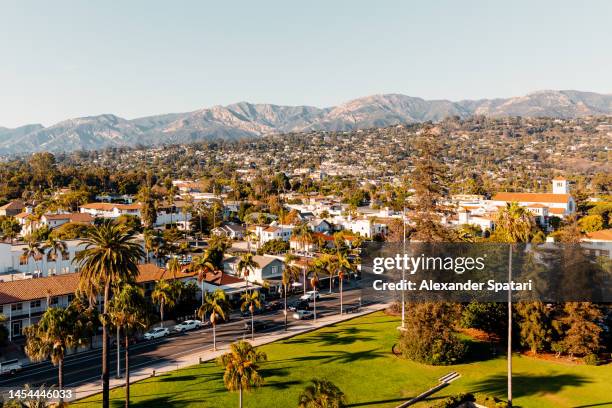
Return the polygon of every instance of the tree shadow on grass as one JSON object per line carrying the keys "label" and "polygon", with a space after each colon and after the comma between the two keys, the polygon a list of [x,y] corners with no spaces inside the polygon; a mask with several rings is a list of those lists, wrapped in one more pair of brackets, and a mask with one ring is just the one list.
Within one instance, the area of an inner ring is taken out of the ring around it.
{"label": "tree shadow on grass", "polygon": [[290,380],[286,381],[282,381],[272,382],[274,381],[265,382],[261,387],[272,388],[276,390],[284,390],[290,388],[290,387],[302,384],[302,382],[297,380]]}
{"label": "tree shadow on grass", "polygon": [[494,350],[499,350],[499,346],[496,347],[493,343],[471,339],[460,339],[467,347],[467,351],[465,356],[462,362],[467,363],[478,362],[492,359],[498,357],[494,354]]}
{"label": "tree shadow on grass", "polygon": [[306,337],[295,338],[284,341],[285,344],[320,344],[321,346],[340,345],[350,345],[358,341],[371,341],[375,339],[371,336],[360,334],[366,331],[374,331],[372,330],[365,330],[353,328],[349,328],[330,332],[322,332],[314,334],[311,334]]}
{"label": "tree shadow on grass", "polygon": [[[550,393],[557,393],[567,387],[579,387],[590,383],[591,381],[582,376],[574,374],[544,375],[513,374],[513,397],[519,397]],[[507,388],[507,375],[501,374],[486,378],[473,386],[470,392],[479,392],[496,395],[505,395]]]}
{"label": "tree shadow on grass", "polygon": [[356,403],[345,405],[348,407],[362,407],[378,405],[382,404],[395,403],[404,402],[409,400],[413,397],[402,397],[404,398],[400,398],[388,399],[384,400],[370,401]]}

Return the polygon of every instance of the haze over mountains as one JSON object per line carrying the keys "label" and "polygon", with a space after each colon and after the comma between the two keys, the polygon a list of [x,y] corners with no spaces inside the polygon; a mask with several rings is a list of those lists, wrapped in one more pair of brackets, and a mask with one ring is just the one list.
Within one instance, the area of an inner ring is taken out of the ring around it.
{"label": "haze over mountains", "polygon": [[466,100],[455,102],[444,100],[430,100],[398,94],[374,95],[356,99],[334,107],[320,108],[309,106],[283,106],[242,102],[226,106],[215,106],[185,113],[163,114],[129,120],[110,114],[65,120],[49,127],[34,124],[12,129],[0,127],[0,155],[41,151],[51,152],[100,149],[115,146],[153,145],[165,143],[186,143],[214,138],[233,139],[261,136],[274,133],[301,132],[315,130],[351,130],[425,121],[438,121],[453,114],[462,117],[479,114],[495,117],[513,116],[571,118],[593,115],[612,115],[612,95],[567,90],[563,91],[541,91],[518,97],[494,99]]}

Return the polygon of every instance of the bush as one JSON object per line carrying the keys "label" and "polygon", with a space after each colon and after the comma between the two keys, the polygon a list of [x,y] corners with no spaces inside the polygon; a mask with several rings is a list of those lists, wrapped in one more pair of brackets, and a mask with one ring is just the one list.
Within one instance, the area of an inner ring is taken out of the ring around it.
{"label": "bush", "polygon": [[447,365],[459,363],[466,353],[466,346],[461,342],[453,331],[452,326],[458,315],[456,305],[444,303],[425,302],[423,303],[413,303],[407,308],[406,323],[406,329],[401,335],[399,344],[402,355],[406,358],[419,362],[434,365]]}
{"label": "bush", "polygon": [[475,398],[475,402],[480,405],[484,406],[488,408],[508,408],[508,403],[496,397],[482,394],[477,394]]}
{"label": "bush", "polygon": [[469,393],[461,393],[450,396],[432,406],[432,408],[455,408],[466,402],[474,402],[475,400],[474,396]]}
{"label": "bush", "polygon": [[595,366],[599,364],[601,362],[596,354],[589,354],[584,357],[584,363],[588,365],[593,365]]}

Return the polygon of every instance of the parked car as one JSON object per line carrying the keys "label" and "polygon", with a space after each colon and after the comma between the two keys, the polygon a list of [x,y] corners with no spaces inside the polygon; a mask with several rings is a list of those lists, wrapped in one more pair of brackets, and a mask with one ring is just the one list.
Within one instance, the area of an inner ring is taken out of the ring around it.
{"label": "parked car", "polygon": [[292,311],[303,310],[309,310],[310,308],[309,302],[306,300],[297,300],[288,305],[288,310]]}
{"label": "parked car", "polygon": [[[274,323],[272,321],[262,320],[257,320],[255,321],[254,322],[254,331],[259,331],[264,330],[271,327]],[[248,322],[245,322],[244,330],[248,332],[252,331],[251,330],[251,321],[246,321]]]}
{"label": "parked car", "polygon": [[314,312],[309,310],[297,310],[297,311],[293,313],[293,318],[297,320],[303,320],[312,319],[314,316]]}
{"label": "parked car", "polygon": [[169,335],[170,333],[169,329],[165,328],[158,327],[150,330],[144,334],[144,336],[145,340],[149,340],[159,338],[161,338]]}
{"label": "parked car", "polygon": [[310,291],[307,292],[299,298],[301,299],[299,300],[313,301],[316,297],[316,301],[320,299],[320,294],[318,291],[314,290]]}
{"label": "parked car", "polygon": [[9,360],[4,362],[0,362],[0,375],[8,374],[10,375],[14,375],[14,374],[22,369],[22,364],[16,359],[12,359],[14,360]]}
{"label": "parked car", "polygon": [[187,320],[174,326],[173,331],[181,333],[186,331],[198,329],[204,327],[204,325],[201,321],[197,320]]}

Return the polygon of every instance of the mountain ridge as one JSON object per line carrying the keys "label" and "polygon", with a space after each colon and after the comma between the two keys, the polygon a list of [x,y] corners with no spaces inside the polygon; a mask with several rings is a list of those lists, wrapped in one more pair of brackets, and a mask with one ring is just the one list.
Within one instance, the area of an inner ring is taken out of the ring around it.
{"label": "mountain ridge", "polygon": [[494,117],[513,116],[536,117],[573,118],[594,115],[612,115],[612,94],[603,94],[570,90],[540,90],[519,97],[452,101],[444,99],[430,100],[396,93],[371,95],[350,100],[336,106],[321,108],[307,105],[291,106],[271,104],[256,104],[243,101],[224,106],[218,105],[189,112],[161,114],[132,119],[126,119],[111,113],[64,120],[47,127],[37,124],[26,125],[12,129],[0,127],[0,155],[41,151],[55,152],[79,150],[92,150],[116,146],[153,145],[165,143],[184,143],[210,139],[236,139],[262,136],[267,134],[326,130],[333,131],[342,131],[428,121],[438,121],[449,116],[467,117],[473,115],[484,115]]}

